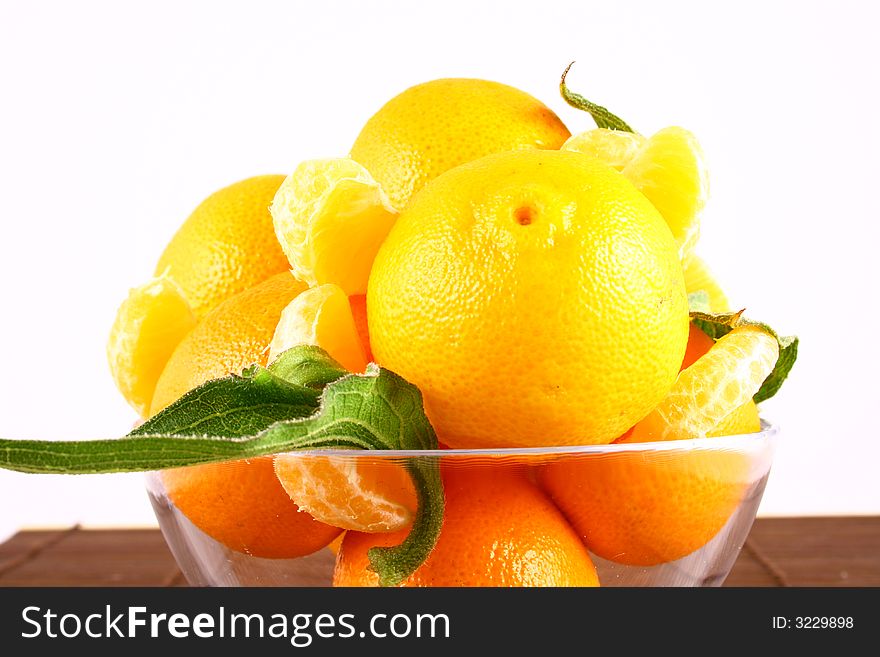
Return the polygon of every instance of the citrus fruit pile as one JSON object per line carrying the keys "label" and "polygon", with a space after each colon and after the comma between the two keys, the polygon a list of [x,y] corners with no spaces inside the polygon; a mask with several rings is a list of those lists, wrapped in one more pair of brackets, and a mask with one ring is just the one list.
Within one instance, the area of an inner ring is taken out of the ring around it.
{"label": "citrus fruit pile", "polygon": [[[237,182],[207,197],[184,223],[159,259],[154,278],[132,292],[120,309],[107,347],[111,370],[121,393],[144,419],[152,417],[198,386],[256,364],[266,366],[297,345],[317,345],[349,372],[362,374],[372,361],[418,387],[439,442],[453,450],[577,446],[712,438],[761,430],[756,403],[776,392],[793,359],[791,342],[737,312],[694,249],[708,192],[706,164],[695,136],[674,126],[643,137],[611,113],[567,89],[564,76],[561,89],[567,102],[591,114],[598,127],[573,135],[545,104],[516,88],[480,79],[442,79],[414,86],[393,98],[368,120],[346,157],[301,162],[288,177],[267,175]],[[702,548],[728,522],[754,479],[745,455],[706,448],[655,458],[624,449],[608,458],[542,458],[518,467],[502,460],[484,467],[463,467],[451,451],[440,467],[445,503],[442,528],[431,553],[401,584],[408,586],[598,586],[594,557],[643,567],[673,561]],[[369,550],[402,543],[420,509],[412,478],[399,460],[316,453],[284,454],[165,470],[161,474],[170,502],[199,529],[232,550],[263,558],[295,558],[329,546],[337,552],[335,585],[377,586]]]}

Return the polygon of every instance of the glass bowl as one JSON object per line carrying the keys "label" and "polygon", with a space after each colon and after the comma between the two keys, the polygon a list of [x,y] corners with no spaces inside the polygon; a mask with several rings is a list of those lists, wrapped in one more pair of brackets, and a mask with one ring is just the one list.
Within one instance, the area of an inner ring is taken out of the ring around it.
{"label": "glass bowl", "polygon": [[367,565],[366,549],[373,545],[393,545],[403,539],[406,529],[393,534],[348,532],[317,522],[296,507],[279,482],[273,462],[276,457],[286,465],[285,472],[332,472],[363,475],[389,490],[409,482],[405,468],[416,463],[438,465],[444,484],[446,509],[437,547],[407,584],[447,586],[592,585],[611,586],[720,586],[732,567],[753,523],[769,475],[777,429],[764,421],[760,433],[693,440],[591,446],[478,450],[385,451],[322,450],[297,452],[242,461],[148,473],[146,486],[164,536],[187,582],[195,586],[283,586],[378,585],[378,578]]}

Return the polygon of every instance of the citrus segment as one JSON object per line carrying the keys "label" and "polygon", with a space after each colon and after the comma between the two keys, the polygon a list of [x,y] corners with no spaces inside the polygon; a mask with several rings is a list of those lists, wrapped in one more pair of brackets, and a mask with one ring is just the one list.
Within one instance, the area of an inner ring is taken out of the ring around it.
{"label": "citrus segment", "polygon": [[667,222],[679,246],[679,256],[685,262],[699,236],[699,218],[708,197],[708,175],[702,150],[692,133],[679,127],[670,127],[661,130],[648,139],[632,160],[622,169],[622,173],[651,201]]}
{"label": "citrus segment", "polygon": [[761,423],[757,404],[751,399],[740,406],[736,408],[723,418],[719,422],[716,426],[707,433],[707,437],[718,437],[732,435],[740,435],[744,434],[755,433],[761,430]]}
{"label": "citrus segment", "polygon": [[299,344],[315,345],[322,348],[341,365],[351,372],[364,372],[367,361],[354,320],[348,297],[338,285],[324,284],[304,291],[291,301],[283,310],[269,346],[268,362],[272,362],[283,352]]}
{"label": "citrus segment", "polygon": [[[749,400],[732,411],[726,416],[711,430],[706,435],[710,437],[750,433],[760,431],[760,421],[757,406],[753,400]],[[682,370],[688,368],[709,351],[715,343],[714,339],[709,336],[696,325],[691,322],[688,342],[685,357],[681,367]],[[618,442],[626,442],[622,437]]]}
{"label": "citrus segment", "polygon": [[662,402],[634,427],[633,431],[623,440],[627,442],[641,442],[705,437],[731,412],[750,401],[774,367],[778,357],[778,343],[772,335],[759,326],[739,326],[715,342],[708,352],[680,373],[670,392]]}
{"label": "citrus segment", "polygon": [[154,279],[142,286],[131,290],[128,297],[119,308],[107,343],[107,354],[112,376],[119,390],[141,417],[148,416],[156,384],[163,369],[177,345],[195,325],[196,321],[191,309],[178,286],[165,276]]}
{"label": "citrus segment", "polygon": [[573,136],[564,143],[560,150],[572,151],[594,156],[619,171],[623,170],[636,156],[647,140],[640,134],[618,130],[613,130],[605,128],[596,128]]}
{"label": "citrus segment", "polygon": [[179,285],[197,318],[201,319],[212,309],[226,299],[261,282],[273,275],[287,270],[289,266],[275,235],[268,208],[284,177],[279,175],[266,175],[246,179],[219,190],[203,201],[192,213],[170,241],[159,260],[155,276],[166,275]]}
{"label": "citrus segment", "polygon": [[370,270],[375,254],[394,222],[397,216],[379,185],[365,168],[350,158],[303,161],[284,181],[274,198],[270,208],[277,236],[295,276],[311,286],[332,283],[339,285],[348,294],[365,294]]}
{"label": "citrus segment", "polygon": [[368,460],[364,457],[324,456],[282,454],[275,456],[275,472],[284,489],[298,506],[322,522],[345,529],[363,532],[386,532],[404,528],[409,525],[417,507],[416,495],[411,478],[402,465],[385,460]]}
{"label": "citrus segment", "polygon": [[[749,400],[732,411],[726,416],[711,430],[707,433],[708,437],[742,434],[760,431],[760,421],[757,406],[753,400]],[[696,325],[691,322],[688,342],[685,357],[680,369],[684,370],[692,365],[710,350],[715,343],[714,339],[709,336]],[[622,437],[618,442],[626,442]]]}
{"label": "citrus segment", "polygon": [[426,187],[403,212],[378,253],[370,278],[367,303],[371,344],[376,361],[417,385],[424,395],[428,415],[443,442],[453,447],[534,446],[612,442],[666,396],[679,370],[687,341],[688,313],[681,266],[668,228],[653,206],[617,172],[593,158],[562,151],[521,150],[487,157],[446,172]]}
{"label": "citrus segment", "polygon": [[[562,515],[544,494],[520,472],[496,467],[489,468],[445,467],[444,484],[446,503],[443,526],[437,544],[425,562],[401,585],[408,587],[437,586],[595,586],[599,584],[595,569],[586,549]],[[333,586],[378,586],[378,576],[369,568],[368,551],[371,547],[397,545],[406,537],[407,529],[392,533],[374,534],[347,531],[337,558]]]}
{"label": "citrus segment", "polygon": [[161,475],[167,494],[177,509],[205,533],[235,551],[263,558],[291,558],[309,554],[327,545],[340,533],[340,529],[317,522],[308,514],[300,511],[291,501],[275,477],[270,456],[242,461],[194,466],[163,471]]}
{"label": "citrus segment", "polygon": [[685,283],[688,294],[702,290],[708,295],[710,312],[715,313],[729,312],[731,307],[727,297],[703,259],[693,253],[683,264]]}
{"label": "citrus segment", "polygon": [[500,83],[476,79],[439,79],[411,87],[386,103],[364,126],[351,149],[351,157],[365,166],[379,182],[396,209],[403,209],[415,193],[440,174],[458,165],[492,154],[522,148],[558,149],[570,135],[563,123],[548,107],[527,93]]}

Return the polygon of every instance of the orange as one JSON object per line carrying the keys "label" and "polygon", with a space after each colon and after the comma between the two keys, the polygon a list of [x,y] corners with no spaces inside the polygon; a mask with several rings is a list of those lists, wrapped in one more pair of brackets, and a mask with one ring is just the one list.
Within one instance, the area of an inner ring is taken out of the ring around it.
{"label": "orange", "polygon": [[[595,586],[599,584],[595,569],[583,544],[553,504],[520,472],[498,467],[466,469],[447,467],[444,473],[446,505],[443,525],[438,542],[426,561],[401,585],[410,587],[443,586]],[[378,535],[347,531],[337,558],[333,586],[378,586],[378,577],[370,570],[367,552],[372,546],[389,546],[399,544],[407,534],[406,530]]]}
{"label": "orange", "polygon": [[209,380],[235,373],[254,363],[266,364],[269,345],[284,308],[306,287],[285,271],[229,299],[210,312],[178,345],[158,380],[152,404],[152,413],[154,414],[190,390]]}
{"label": "orange", "polygon": [[570,135],[568,129],[548,107],[527,93],[506,85],[486,80],[454,78],[434,80],[409,88],[386,103],[364,126],[351,149],[351,157],[365,167],[379,183],[396,209],[403,209],[415,193],[440,174],[458,165],[492,154],[522,148],[558,149]]}
{"label": "orange", "polygon": [[[700,451],[642,451],[565,459],[539,469],[538,480],[579,533],[590,550],[603,558],[626,564],[648,566],[679,559],[705,545],[726,523],[739,504],[749,484],[749,460],[747,455],[733,451],[718,451],[708,446]],[[726,435],[758,431],[760,427],[756,405],[750,400],[729,414],[709,435]],[[689,368],[714,347],[715,341],[692,323],[682,370]],[[621,441],[630,440],[630,432]]]}
{"label": "orange", "polygon": [[708,352],[716,341],[691,322],[689,329],[689,335],[684,358],[680,369],[683,370],[691,366],[700,358]]}
{"label": "orange", "polygon": [[[268,457],[227,463],[203,465],[164,471],[162,475],[170,499],[185,516],[204,532],[232,549],[267,558],[288,558],[307,554],[327,544],[338,534],[340,530],[317,522],[293,503],[275,476],[272,459]],[[157,412],[191,389],[211,379],[235,373],[254,363],[266,364],[268,346],[283,309],[305,286],[287,272],[275,276],[223,302],[207,315],[179,344],[159,380],[153,402],[153,413]]]}
{"label": "orange", "polygon": [[370,339],[375,360],[421,388],[428,415],[441,440],[452,447],[536,446],[611,442],[644,416],[669,392],[682,362],[688,334],[688,311],[681,265],[670,230],[656,209],[620,174],[594,158],[571,152],[524,150],[490,156],[448,171],[428,185],[401,214],[374,260],[367,296]]}
{"label": "orange", "polygon": [[177,285],[167,277],[159,277],[140,287],[133,289],[118,311],[107,345],[107,355],[112,375],[119,390],[141,417],[148,415],[156,383],[164,367],[177,345],[197,322],[186,300]]}
{"label": "orange", "polygon": [[161,476],[167,493],[177,509],[205,533],[235,551],[263,558],[291,558],[312,553],[328,544],[340,533],[339,529],[316,521],[309,514],[302,512],[291,501],[275,477],[271,457],[263,457],[249,460],[187,467],[164,471]]}
{"label": "orange", "polygon": [[197,318],[201,318],[222,301],[261,282],[271,276],[287,270],[289,265],[275,234],[269,207],[284,177],[279,175],[266,175],[246,179],[219,190],[203,201],[192,213],[169,242],[156,267],[156,275],[167,275],[179,286]]}
{"label": "orange", "polygon": [[287,261],[276,239],[268,206],[284,177],[278,176],[259,176],[233,184],[213,194],[197,207],[168,244],[157,265],[155,279],[133,291],[118,311],[107,347],[113,378],[126,400],[144,417],[148,415],[158,378],[175,348],[191,328],[214,307],[226,299],[288,268]]}
{"label": "orange", "polygon": [[362,455],[356,457],[336,456],[319,456],[303,454],[280,454],[275,457],[275,472],[281,484],[296,504],[322,522],[345,529],[366,532],[388,532],[407,527],[411,522],[417,508],[417,498],[411,478],[403,466],[385,459],[371,459]]}
{"label": "orange", "polygon": [[373,356],[370,345],[367,310],[366,303],[366,295],[354,295],[349,298],[352,314],[357,332],[367,361],[373,361]]}
{"label": "orange", "polygon": [[650,566],[679,559],[702,547],[718,533],[738,506],[749,483],[749,458],[741,452],[707,449],[691,451],[641,451],[567,458],[539,469],[539,481],[592,552],[602,558],[629,565]]}

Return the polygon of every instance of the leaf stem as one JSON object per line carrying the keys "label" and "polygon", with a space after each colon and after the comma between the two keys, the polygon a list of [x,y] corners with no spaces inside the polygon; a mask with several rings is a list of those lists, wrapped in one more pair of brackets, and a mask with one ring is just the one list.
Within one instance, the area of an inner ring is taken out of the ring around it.
{"label": "leaf stem", "polygon": [[572,66],[576,62],[572,61],[567,67],[561,76],[560,85],[560,92],[563,98],[568,104],[577,109],[588,112],[593,118],[599,128],[604,128],[634,133],[635,131],[624,121],[604,107],[596,104],[592,102],[580,95],[571,91],[566,84],[566,78]]}
{"label": "leaf stem", "polygon": [[404,582],[427,558],[437,541],[443,522],[445,502],[440,474],[439,458],[435,457],[419,457],[406,460],[405,465],[415,486],[418,500],[418,508],[409,533],[400,545],[388,547],[374,547],[369,549],[367,554],[372,568],[379,576],[380,586],[396,586]]}

